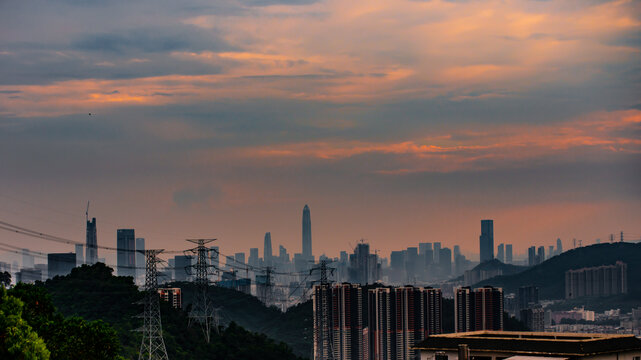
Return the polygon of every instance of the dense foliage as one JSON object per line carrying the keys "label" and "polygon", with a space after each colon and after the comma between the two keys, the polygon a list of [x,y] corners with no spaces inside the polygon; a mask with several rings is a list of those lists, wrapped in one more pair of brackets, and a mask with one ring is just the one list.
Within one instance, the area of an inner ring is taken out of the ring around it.
{"label": "dense foliage", "polygon": [[109,360],[116,359],[120,351],[120,347],[116,331],[101,320],[87,321],[78,317],[65,318],[61,313],[57,312],[52,302],[50,294],[43,288],[39,286],[20,283],[8,291],[9,295],[18,299],[24,304],[23,308],[22,317],[42,339],[51,355],[50,359],[80,360],[84,359]]}
{"label": "dense foliage", "polygon": [[50,358],[50,352],[48,351],[44,342],[23,317],[24,303],[17,298],[9,295],[4,287],[0,285],[0,359],[7,359],[46,360]]}
{"label": "dense foliage", "polygon": [[[142,293],[138,291],[131,277],[117,277],[112,275],[113,270],[100,263],[92,266],[84,266],[74,269],[70,275],[48,281],[41,287],[51,294],[54,304],[65,316],[77,316],[90,320],[102,319],[116,329],[121,346],[120,354],[127,358],[136,358],[141,341],[140,334],[133,331],[142,325],[141,319],[134,317],[142,311],[142,306],[136,303],[142,298]],[[267,359],[298,359],[284,342],[278,343],[264,335],[251,332],[232,322],[223,327],[213,334],[210,343],[205,342],[201,329],[197,326],[188,326],[187,311],[172,308],[168,303],[161,302],[163,335],[170,359],[252,359],[256,358]]]}
{"label": "dense foliage", "polygon": [[[219,287],[209,287],[209,295],[218,311],[219,316],[222,323],[228,323],[232,321],[250,331],[262,333],[270,337],[287,343],[298,356],[309,358],[312,352],[313,314],[311,300],[290,308],[285,313],[274,307],[265,307],[262,302],[254,296],[230,289]],[[183,308],[187,309],[193,300],[194,287],[192,283],[184,282],[177,282],[167,285],[181,287],[183,294]]]}

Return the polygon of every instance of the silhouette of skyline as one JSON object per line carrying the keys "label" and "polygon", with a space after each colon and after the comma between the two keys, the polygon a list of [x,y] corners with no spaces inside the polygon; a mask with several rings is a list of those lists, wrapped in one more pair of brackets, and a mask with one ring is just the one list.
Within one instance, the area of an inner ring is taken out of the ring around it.
{"label": "silhouette of skyline", "polygon": [[[185,237],[217,237],[228,253],[259,247],[265,233],[271,232],[274,248],[281,244],[293,254],[302,252],[300,207],[307,203],[314,210],[313,255],[335,255],[363,237],[383,254],[423,242],[459,245],[463,253],[478,253],[478,219],[495,219],[495,244],[511,243],[515,254],[523,254],[532,243],[548,244],[556,239],[581,239],[588,243],[622,231],[638,233],[641,194],[638,183],[641,166],[639,82],[637,77],[641,46],[636,42],[641,16],[635,2],[579,2],[571,6],[558,2],[515,1],[508,3],[449,2],[292,1],[154,2],[131,3],[107,1],[95,4],[33,2],[0,4],[0,103],[0,161],[3,171],[0,193],[0,219],[73,239],[85,239],[84,207],[90,199],[99,243],[114,245],[118,228],[133,228],[153,247],[168,248]],[[43,244],[47,252],[70,251],[56,244]],[[18,236],[3,234],[8,241],[21,241]],[[148,17],[147,7],[154,9],[154,17]]]}

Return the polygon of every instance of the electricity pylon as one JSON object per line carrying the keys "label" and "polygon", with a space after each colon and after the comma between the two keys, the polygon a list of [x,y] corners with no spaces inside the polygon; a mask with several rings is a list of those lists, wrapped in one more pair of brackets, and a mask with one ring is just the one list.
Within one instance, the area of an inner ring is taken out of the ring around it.
{"label": "electricity pylon", "polygon": [[144,307],[144,312],[142,316],[144,320],[144,324],[142,330],[143,336],[139,354],[139,360],[168,360],[168,356],[162,334],[161,314],[160,314],[158,289],[157,272],[157,263],[161,261],[156,256],[164,250],[145,250],[146,267],[145,286],[145,296],[143,301]]}
{"label": "electricity pylon", "polygon": [[208,297],[208,292],[209,282],[208,277],[210,264],[209,266],[207,262],[208,256],[208,250],[204,245],[217,239],[187,239],[187,241],[197,244],[197,248],[190,250],[196,253],[197,257],[197,262],[193,266],[196,271],[196,277],[195,281],[196,289],[194,300],[189,316],[189,325],[195,322],[201,325],[206,341],[209,343],[210,339],[212,324],[215,331],[218,331],[213,307]]}
{"label": "electricity pylon", "polygon": [[[325,259],[320,260],[320,267],[311,268],[310,273],[316,270],[320,270],[320,285],[319,289],[320,295],[320,306],[321,310],[320,323],[316,330],[321,343],[317,355],[314,359],[325,360],[327,359],[332,360],[336,358],[334,351],[333,336],[331,333],[331,324],[329,311],[328,296],[331,296],[331,284],[328,279],[327,272],[328,271],[326,258]],[[329,271],[333,271],[331,267]]]}

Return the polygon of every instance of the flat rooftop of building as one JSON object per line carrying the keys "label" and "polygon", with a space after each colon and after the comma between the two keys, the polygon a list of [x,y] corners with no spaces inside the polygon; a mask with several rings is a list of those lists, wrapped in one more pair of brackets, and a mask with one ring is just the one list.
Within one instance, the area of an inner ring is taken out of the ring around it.
{"label": "flat rooftop of building", "polygon": [[415,346],[414,349],[434,351],[458,351],[458,344],[467,344],[470,350],[474,352],[501,352],[519,355],[532,356],[543,355],[549,357],[561,357],[582,356],[613,353],[634,350],[641,350],[641,340],[632,335],[607,334],[567,333],[539,332],[478,331],[473,332],[455,333],[429,336],[423,341]]}

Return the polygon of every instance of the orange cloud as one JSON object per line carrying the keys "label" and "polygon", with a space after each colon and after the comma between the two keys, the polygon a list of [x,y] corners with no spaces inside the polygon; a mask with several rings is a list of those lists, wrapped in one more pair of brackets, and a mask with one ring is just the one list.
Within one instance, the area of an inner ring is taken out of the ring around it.
{"label": "orange cloud", "polygon": [[[641,122],[641,111],[637,110],[594,113],[586,117],[562,124],[538,125],[496,125],[484,132],[462,131],[399,142],[331,141],[322,141],[238,149],[227,156],[232,156],[251,159],[265,158],[278,160],[317,159],[323,161],[335,161],[366,154],[396,155],[398,167],[393,169],[379,169],[374,171],[383,174],[400,174],[427,171],[445,172],[461,170],[482,169],[517,164],[522,161],[553,156],[559,160],[567,155],[569,151],[575,149],[588,154],[592,152],[611,153],[632,153],[641,154],[641,139],[623,135]],[[206,158],[208,154],[202,153],[200,158]],[[461,137],[466,140],[453,140]]]}
{"label": "orange cloud", "polygon": [[[481,2],[356,0],[352,1],[329,0],[305,5],[280,5],[257,7],[240,15],[206,15],[183,19],[183,23],[221,34],[228,43],[241,51],[174,52],[167,57],[221,66],[223,72],[215,75],[187,76],[170,75],[140,79],[110,80],[75,80],[46,85],[18,87],[23,93],[18,97],[0,97],[0,106],[5,113],[20,116],[44,116],[71,113],[90,108],[193,102],[213,99],[281,98],[339,102],[377,102],[446,96],[458,101],[488,99],[493,95],[470,97],[469,93],[502,94],[493,96],[511,96],[552,84],[580,84],[603,72],[606,66],[638,61],[639,48],[618,44],[613,40],[638,32],[641,27],[641,10],[638,2],[623,0],[589,6],[582,1],[532,3],[525,0],[506,1],[494,0]],[[115,88],[122,92],[118,95],[102,96]],[[159,92],[175,95],[162,97],[152,95]],[[150,62],[150,59],[131,59],[131,62]],[[578,64],[581,72],[572,71]]]}

